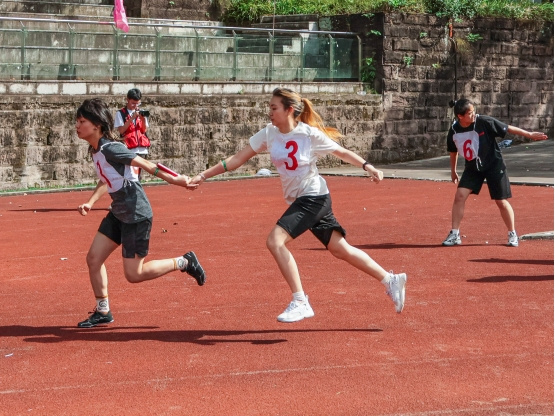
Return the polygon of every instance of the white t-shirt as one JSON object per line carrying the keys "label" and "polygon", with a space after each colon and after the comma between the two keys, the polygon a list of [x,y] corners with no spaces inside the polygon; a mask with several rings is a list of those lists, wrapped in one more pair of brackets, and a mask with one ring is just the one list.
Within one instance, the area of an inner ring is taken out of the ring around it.
{"label": "white t-shirt", "polygon": [[[122,126],[126,123],[125,122],[122,117],[121,112],[118,110],[116,113],[114,121],[114,128],[116,129],[121,126]],[[140,147],[140,146],[129,150],[135,153],[140,154],[148,154],[148,148],[146,147]],[[132,110],[126,109],[126,110],[130,116],[131,118],[136,110]],[[148,119],[148,117],[144,117],[145,125],[148,129],[149,126]],[[135,121],[132,122],[135,123]]]}
{"label": "white t-shirt", "polygon": [[296,198],[303,196],[313,196],[324,195],[329,193],[325,180],[319,175],[316,163],[318,158],[333,152],[341,146],[320,130],[300,122],[290,133],[283,134],[271,123],[250,138],[249,142],[254,151],[258,153],[268,150],[272,161],[280,176],[285,200],[288,204],[292,204]]}

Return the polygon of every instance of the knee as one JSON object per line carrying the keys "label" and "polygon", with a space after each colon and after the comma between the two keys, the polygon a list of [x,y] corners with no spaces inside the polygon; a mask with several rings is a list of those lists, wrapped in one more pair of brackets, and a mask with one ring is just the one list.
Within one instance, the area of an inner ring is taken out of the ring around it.
{"label": "knee", "polygon": [[124,275],[126,279],[129,283],[138,283],[142,281],[138,275],[137,273],[132,272],[125,270],[124,271]]}
{"label": "knee", "polygon": [[343,260],[347,257],[347,253],[344,247],[340,244],[335,244],[331,242],[330,242],[326,248],[333,256],[339,259]]}
{"label": "knee", "polygon": [[511,206],[509,202],[505,199],[503,200],[495,200],[496,203],[500,210],[501,209],[507,209],[511,208]]}
{"label": "knee", "polygon": [[466,200],[468,196],[467,194],[460,191],[457,191],[455,195],[454,202],[455,203],[464,203]]}
{"label": "knee", "polygon": [[273,234],[270,234],[267,238],[266,242],[266,246],[269,251],[273,253],[277,252],[282,245],[278,240]]}
{"label": "knee", "polygon": [[86,260],[87,266],[89,270],[97,270],[101,268],[103,263],[103,260],[97,255],[94,252],[90,251],[87,253]]}

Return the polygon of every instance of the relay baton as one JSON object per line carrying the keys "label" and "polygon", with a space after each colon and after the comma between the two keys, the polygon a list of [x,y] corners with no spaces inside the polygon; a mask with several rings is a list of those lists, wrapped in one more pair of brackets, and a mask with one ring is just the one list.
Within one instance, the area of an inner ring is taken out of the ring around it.
{"label": "relay baton", "polygon": [[179,174],[174,171],[161,163],[157,163],[157,167],[161,170],[175,177],[177,177]]}

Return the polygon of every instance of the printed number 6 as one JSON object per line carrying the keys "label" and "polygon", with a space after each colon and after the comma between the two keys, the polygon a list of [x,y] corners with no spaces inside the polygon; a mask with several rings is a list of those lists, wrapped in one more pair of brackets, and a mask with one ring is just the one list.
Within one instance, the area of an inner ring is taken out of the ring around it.
{"label": "printed number 6", "polygon": [[296,170],[298,166],[298,162],[295,156],[298,150],[298,144],[294,141],[288,141],[285,146],[288,151],[291,147],[293,149],[288,153],[288,157],[292,160],[291,166],[286,160],[285,165],[285,166],[287,170]]}
{"label": "printed number 6", "polygon": [[475,157],[473,157],[473,152],[471,146],[471,140],[468,140],[464,142],[463,146],[464,152],[464,156],[466,160],[471,160]]}

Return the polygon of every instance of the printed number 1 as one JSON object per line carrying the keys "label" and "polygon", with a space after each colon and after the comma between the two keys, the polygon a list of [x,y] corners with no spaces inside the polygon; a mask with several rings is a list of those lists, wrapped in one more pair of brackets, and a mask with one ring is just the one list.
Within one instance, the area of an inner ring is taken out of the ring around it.
{"label": "printed number 1", "polygon": [[288,141],[285,146],[288,151],[291,147],[293,149],[288,153],[288,157],[292,160],[291,166],[286,160],[285,165],[285,166],[287,170],[296,170],[298,166],[298,162],[295,156],[298,150],[298,144],[294,141]]}
{"label": "printed number 1", "polygon": [[470,160],[474,159],[473,158],[473,152],[471,146],[471,140],[468,140],[464,142],[463,147],[464,151],[464,155],[465,159]]}

